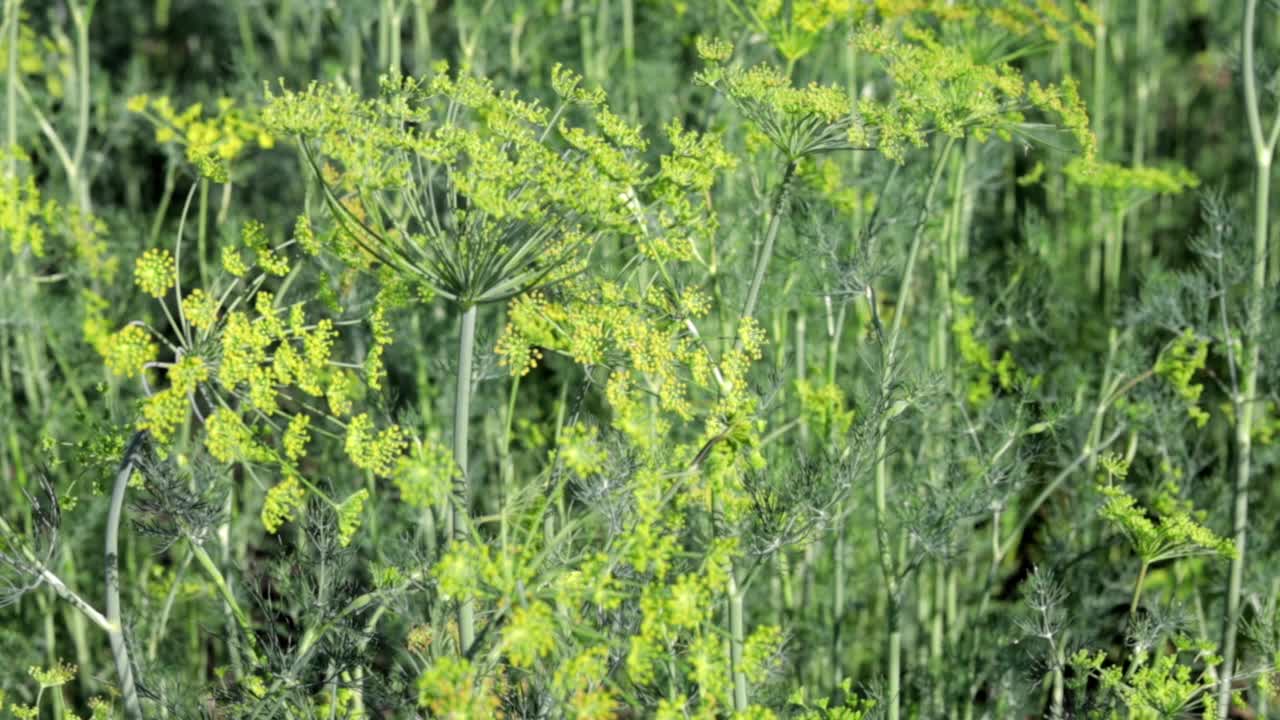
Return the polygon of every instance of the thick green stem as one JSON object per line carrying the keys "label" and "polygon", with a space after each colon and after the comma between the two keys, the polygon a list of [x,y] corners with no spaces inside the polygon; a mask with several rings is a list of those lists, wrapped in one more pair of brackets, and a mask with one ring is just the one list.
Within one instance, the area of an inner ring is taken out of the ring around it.
{"label": "thick green stem", "polygon": [[[1094,29],[1093,86],[1093,101],[1090,107],[1093,131],[1100,150],[1104,148],[1107,86],[1106,50],[1107,46],[1107,0],[1100,0],[1093,9],[1100,20]],[[1090,291],[1101,291],[1105,248],[1096,241],[1089,244],[1089,257],[1087,283]],[[1090,219],[1091,239],[1104,235],[1102,193],[1098,188],[1090,192]]]}
{"label": "thick green stem", "polygon": [[1248,529],[1248,495],[1251,467],[1252,426],[1257,392],[1260,351],[1258,339],[1263,317],[1267,259],[1270,170],[1280,124],[1280,117],[1274,122],[1269,134],[1264,137],[1255,75],[1254,46],[1257,0],[1246,0],[1242,42],[1246,110],[1255,159],[1255,196],[1253,268],[1243,342],[1243,383],[1234,389],[1236,472],[1233,493],[1233,537],[1236,553],[1232,560],[1226,595],[1226,609],[1222,626],[1222,663],[1219,674],[1218,713],[1220,720],[1226,720],[1230,712],[1231,691],[1236,665],[1236,637],[1241,611],[1241,601]]}
{"label": "thick green stem", "polygon": [[744,594],[737,577],[737,567],[730,572],[728,591],[729,598],[730,644],[730,656],[733,685],[733,698],[735,712],[745,712],[748,707],[748,695],[747,680],[744,668],[744,645],[745,641],[744,622]]}
{"label": "thick green stem", "polygon": [[[17,90],[19,79],[19,32],[21,0],[6,0],[4,18],[8,33],[7,44],[8,56],[7,60],[6,107],[6,142],[5,151],[10,152],[17,144],[17,109],[18,105]],[[8,170],[10,174],[16,174],[16,158],[10,157]]]}
{"label": "thick green stem", "polygon": [[1057,641],[1051,638],[1050,643],[1054,658],[1052,674],[1050,716],[1051,720],[1062,720],[1066,719],[1065,710],[1065,693],[1064,670],[1066,663],[1065,651],[1066,643]]}
{"label": "thick green stem", "polygon": [[431,43],[430,13],[434,4],[434,0],[413,0],[415,73],[419,76],[424,77],[428,75],[430,71],[432,50]]}
{"label": "thick green stem", "polygon": [[634,0],[622,0],[623,48],[623,52],[628,118],[633,122],[637,121],[639,104],[636,77],[635,27]]}
{"label": "thick green stem", "polygon": [[834,577],[831,640],[831,687],[839,687],[843,677],[843,656],[842,639],[846,610],[846,571],[844,559],[846,553],[845,522],[842,513],[845,504],[841,503],[836,510],[836,523],[833,533],[835,538],[832,561]]}
{"label": "thick green stem", "polygon": [[1130,617],[1136,616],[1136,614],[1141,595],[1149,569],[1149,563],[1143,562],[1141,566],[1140,572],[1136,581],[1129,610]]}
{"label": "thick green stem", "polygon": [[[1137,0],[1135,43],[1135,58],[1137,67],[1134,94],[1136,105],[1134,109],[1134,130],[1131,155],[1133,167],[1141,167],[1145,162],[1148,141],[1151,134],[1150,96],[1159,74],[1150,68],[1158,67],[1152,48],[1152,40],[1154,34],[1151,0]],[[1134,251],[1131,256],[1139,263],[1147,261],[1151,251],[1151,234],[1142,232],[1141,209],[1136,208],[1129,213],[1127,220],[1132,224],[1128,236]]]}
{"label": "thick green stem", "polygon": [[135,434],[126,450],[116,476],[109,507],[104,544],[106,593],[106,616],[108,637],[117,672],[121,695],[126,715],[131,718],[142,718],[142,714],[127,643],[124,636],[121,619],[120,584],[118,566],[119,528],[122,517],[125,493],[135,468],[135,454],[145,436],[140,432]]}
{"label": "thick green stem", "polygon": [[[466,542],[470,527],[467,509],[471,488],[468,466],[469,448],[468,442],[472,379],[472,369],[477,313],[477,306],[471,305],[465,309],[462,315],[458,355],[458,363],[454,421],[454,458],[462,482],[452,496],[452,542]],[[474,625],[474,599],[464,598],[459,605],[458,618],[460,645],[460,651],[465,654],[470,650],[475,638]]]}

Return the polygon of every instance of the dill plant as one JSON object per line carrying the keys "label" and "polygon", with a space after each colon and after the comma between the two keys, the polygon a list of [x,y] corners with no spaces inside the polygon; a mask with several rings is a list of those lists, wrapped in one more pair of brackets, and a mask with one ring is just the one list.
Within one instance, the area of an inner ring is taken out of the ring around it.
{"label": "dill plant", "polygon": [[[454,411],[454,459],[462,485],[453,494],[445,524],[449,538],[464,539],[470,532],[467,508],[473,484],[468,474],[472,363],[479,306],[506,300],[578,272],[591,246],[606,232],[624,230],[632,221],[624,204],[637,177],[629,153],[644,147],[637,131],[603,105],[603,95],[579,90],[579,79],[560,69],[552,81],[563,102],[553,111],[496,92],[487,82],[463,74],[454,79],[442,67],[429,83],[392,75],[384,84],[384,96],[368,103],[336,88],[314,87],[304,94],[286,93],[266,110],[270,127],[297,137],[308,162],[320,178],[328,206],[343,226],[347,257],[368,264],[376,261],[402,278],[456,303],[461,316]],[[561,117],[571,103],[586,106],[604,131],[597,137],[570,126]],[[470,601],[463,599],[459,611],[460,642],[465,652],[474,643],[474,616]],[[319,153],[339,163],[327,177],[309,143],[319,141]],[[548,135],[557,129],[567,148],[561,154],[543,144]]]}
{"label": "dill plant", "polygon": [[[1275,491],[1259,481],[1276,462],[1270,222],[1266,221],[1268,5],[1051,0],[527,2],[233,3],[196,16],[183,3],[6,2],[0,45],[5,143],[0,165],[0,558],[2,569],[0,715],[40,716],[432,717],[1218,717],[1275,712]],[[1236,151],[1247,124],[1254,153]]]}

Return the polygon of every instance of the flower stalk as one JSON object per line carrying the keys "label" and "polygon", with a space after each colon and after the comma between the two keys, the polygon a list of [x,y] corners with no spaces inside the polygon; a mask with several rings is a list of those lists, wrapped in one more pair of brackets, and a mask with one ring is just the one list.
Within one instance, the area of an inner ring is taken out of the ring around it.
{"label": "flower stalk", "polygon": [[1236,464],[1232,504],[1232,537],[1237,552],[1232,559],[1226,593],[1226,609],[1222,625],[1222,662],[1218,679],[1218,717],[1225,720],[1230,713],[1233,678],[1236,670],[1237,634],[1241,612],[1241,600],[1248,534],[1249,489],[1251,466],[1253,424],[1257,396],[1260,356],[1259,334],[1262,325],[1266,284],[1271,165],[1280,131],[1280,116],[1274,119],[1270,128],[1264,136],[1256,77],[1255,46],[1257,0],[1244,0],[1245,15],[1242,31],[1242,70],[1244,78],[1245,107],[1255,164],[1253,259],[1243,339],[1242,383],[1233,388],[1232,403],[1236,420],[1234,435]]}
{"label": "flower stalk", "polygon": [[[887,434],[890,417],[887,412],[879,421],[874,483],[876,536],[881,570],[884,582],[884,598],[887,608],[888,642],[886,664],[887,688],[887,720],[899,720],[901,704],[901,663],[902,643],[900,569],[895,555],[897,543],[891,536],[888,517],[888,499],[889,471],[887,453]],[[890,331],[883,347],[880,386],[882,399],[890,394],[897,354],[897,346],[913,280],[915,266],[923,240],[929,211],[955,140],[949,138],[935,164],[913,235],[899,287],[899,300]],[[872,314],[877,313],[873,292],[868,292]]]}
{"label": "flower stalk", "polygon": [[757,258],[752,280],[744,306],[741,317],[745,318],[754,316],[761,288],[765,279],[774,248],[789,201],[796,169],[796,161],[788,162],[774,199],[770,220],[766,230],[763,245]]}
{"label": "flower stalk", "polygon": [[124,500],[130,479],[135,470],[136,457],[146,437],[145,431],[137,431],[126,448],[115,479],[109,507],[104,544],[106,589],[106,628],[117,673],[122,699],[127,717],[138,719],[143,718],[142,714],[127,641],[124,637],[121,616],[120,585],[118,565],[119,529],[123,513]]}
{"label": "flower stalk", "polygon": [[[459,472],[460,482],[451,497],[449,525],[451,542],[466,542],[470,527],[467,507],[471,486],[468,470],[469,444],[469,426],[472,380],[472,366],[476,328],[477,306],[473,304],[462,311],[458,355],[457,385],[455,394],[454,433],[454,460]],[[470,597],[461,599],[458,612],[460,651],[464,656],[469,652],[475,640],[474,600]]]}

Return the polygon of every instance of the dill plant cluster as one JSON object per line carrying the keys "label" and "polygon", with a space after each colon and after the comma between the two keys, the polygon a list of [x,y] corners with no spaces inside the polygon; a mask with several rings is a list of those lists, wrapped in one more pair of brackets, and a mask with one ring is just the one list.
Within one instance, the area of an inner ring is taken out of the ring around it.
{"label": "dill plant cluster", "polygon": [[1263,718],[1280,716],[1280,495],[1277,491],[1280,236],[1270,222],[1270,176],[1280,125],[1274,88],[1276,8],[1259,0],[1169,3],[1152,0],[543,0],[189,3],[172,0],[4,0],[0,40],[0,496],[0,717],[31,718],[876,718]]}

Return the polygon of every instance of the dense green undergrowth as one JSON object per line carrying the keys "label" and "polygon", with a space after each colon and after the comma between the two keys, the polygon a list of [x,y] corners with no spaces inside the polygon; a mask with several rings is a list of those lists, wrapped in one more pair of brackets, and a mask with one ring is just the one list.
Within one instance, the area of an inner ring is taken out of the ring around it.
{"label": "dense green undergrowth", "polygon": [[0,718],[221,718],[1263,718],[1280,716],[1280,487],[1277,483],[1280,237],[1270,221],[1270,174],[1280,128],[1273,4],[1250,0],[705,0],[261,1],[3,0],[0,71]]}

